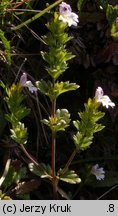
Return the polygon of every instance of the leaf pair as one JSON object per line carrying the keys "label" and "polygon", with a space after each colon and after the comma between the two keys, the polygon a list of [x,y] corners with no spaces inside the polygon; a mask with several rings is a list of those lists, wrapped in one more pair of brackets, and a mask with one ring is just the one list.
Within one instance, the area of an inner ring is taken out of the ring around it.
{"label": "leaf pair", "polygon": [[56,114],[55,112],[55,116],[51,116],[50,115],[49,120],[45,119],[41,121],[48,126],[51,130],[54,134],[55,133],[59,131],[65,131],[65,127],[66,129],[69,125],[70,121],[70,115],[67,109],[57,109]]}
{"label": "leaf pair", "polygon": [[65,82],[58,82],[58,80],[55,84],[55,86],[53,86],[52,82],[48,81],[47,82],[43,80],[39,81],[37,81],[36,85],[37,87],[41,92],[49,97],[52,102],[53,100],[57,99],[57,97],[63,93],[73,90],[75,90],[80,87],[74,83],[69,83],[69,81]]}
{"label": "leaf pair", "polygon": [[[72,184],[80,183],[81,181],[81,180],[77,174],[76,174],[74,170],[67,170],[67,171],[63,173],[63,170],[61,169],[60,168],[58,172],[57,173],[57,177],[56,175],[57,181],[59,180]],[[47,178],[51,180],[52,176],[51,178],[52,173],[51,168],[48,164],[47,166],[44,164],[40,164],[40,167],[38,167],[32,163],[30,163],[29,166],[30,171],[34,173],[36,175],[41,177],[42,178]]]}

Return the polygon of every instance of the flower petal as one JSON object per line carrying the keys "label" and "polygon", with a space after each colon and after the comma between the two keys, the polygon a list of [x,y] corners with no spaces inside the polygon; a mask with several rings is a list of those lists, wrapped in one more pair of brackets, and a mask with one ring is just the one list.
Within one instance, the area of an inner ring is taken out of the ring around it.
{"label": "flower petal", "polygon": [[60,20],[65,23],[67,22],[68,26],[70,27],[72,25],[77,26],[78,21],[79,23],[78,16],[78,15],[72,12],[72,10],[70,6],[71,5],[69,5],[64,2],[62,2],[59,7],[59,20]]}
{"label": "flower petal", "polygon": [[99,87],[96,89],[95,96],[96,101],[102,103],[102,105],[106,107],[107,108],[112,107],[112,109],[115,105],[106,94],[105,96],[104,93],[101,87]]}
{"label": "flower petal", "polygon": [[37,92],[37,88],[33,85],[31,81],[27,81],[25,85],[25,87],[27,87],[31,93],[36,92]]}
{"label": "flower petal", "polygon": [[103,168],[101,167],[100,169],[98,164],[97,164],[93,166],[91,170],[91,174],[92,172],[93,176],[94,174],[97,180],[101,180],[105,178],[105,172]]}
{"label": "flower petal", "polygon": [[24,86],[27,80],[27,74],[25,73],[24,72],[20,79],[20,83],[23,87]]}

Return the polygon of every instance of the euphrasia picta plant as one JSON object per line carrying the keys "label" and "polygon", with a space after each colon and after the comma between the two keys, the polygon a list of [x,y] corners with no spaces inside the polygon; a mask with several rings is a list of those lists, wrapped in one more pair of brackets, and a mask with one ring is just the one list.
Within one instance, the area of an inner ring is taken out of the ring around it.
{"label": "euphrasia picta plant", "polygon": [[[104,95],[102,88],[98,87],[95,94],[95,97],[92,99],[89,98],[87,103],[85,105],[85,110],[79,113],[79,120],[72,121],[73,123],[77,131],[77,132],[73,137],[73,141],[75,145],[75,149],[72,154],[63,168],[56,170],[56,136],[60,131],[64,131],[69,125],[71,120],[71,116],[69,112],[65,107],[62,109],[57,109],[57,101],[59,96],[64,93],[74,90],[78,90],[79,86],[78,84],[67,81],[59,81],[61,76],[66,70],[68,67],[68,61],[74,57],[74,55],[66,50],[66,46],[67,42],[72,39],[67,33],[66,29],[72,25],[77,26],[78,20],[78,16],[72,12],[71,6],[63,2],[59,5],[59,13],[54,13],[54,17],[52,19],[47,25],[49,32],[43,39],[49,48],[48,52],[42,52],[42,56],[46,63],[46,67],[45,68],[50,78],[48,81],[43,80],[37,81],[35,86],[30,82],[32,81],[27,81],[26,73],[22,75],[20,81],[16,84],[14,84],[10,87],[5,87],[3,83],[1,84],[6,90],[6,95],[5,100],[8,106],[9,112],[6,116],[6,119],[12,124],[11,135],[12,139],[19,144],[22,149],[31,160],[32,163],[29,164],[29,170],[42,178],[48,178],[52,184],[53,188],[53,194],[55,199],[57,196],[58,188],[58,184],[59,180],[67,182],[73,184],[80,183],[81,180],[74,170],[69,170],[69,167],[76,153],[77,153],[81,150],[85,150],[90,147],[93,141],[94,133],[102,130],[104,126],[97,122],[104,116],[104,112],[98,111],[101,104],[107,108],[110,106],[113,107],[116,105],[109,99],[108,95]],[[29,113],[29,109],[26,108],[23,103],[24,97],[22,89],[26,86],[32,93],[38,90],[48,97],[51,103],[51,111],[50,115],[48,119],[43,119],[42,122],[49,127],[52,135],[51,145],[52,149],[52,153],[51,154],[52,158],[51,165],[40,164],[32,159],[32,158],[27,152],[24,147],[24,145],[27,141],[27,130],[21,120]],[[104,171],[97,165],[92,172],[96,175],[97,170],[101,170],[102,177],[97,176],[98,179],[104,179]]]}

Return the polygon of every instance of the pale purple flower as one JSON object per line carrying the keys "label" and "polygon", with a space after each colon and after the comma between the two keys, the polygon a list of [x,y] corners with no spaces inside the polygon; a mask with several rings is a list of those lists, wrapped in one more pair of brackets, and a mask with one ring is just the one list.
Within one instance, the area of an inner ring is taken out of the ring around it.
{"label": "pale purple flower", "polygon": [[103,168],[101,167],[100,169],[98,164],[97,164],[93,166],[91,170],[91,172],[94,176],[95,174],[96,179],[99,180],[104,180],[105,176],[105,172]]}
{"label": "pale purple flower", "polygon": [[95,96],[96,101],[101,103],[103,103],[101,104],[107,108],[110,106],[113,108],[115,105],[106,94],[105,96],[103,90],[101,87],[99,87],[96,89]]}
{"label": "pale purple flower", "polygon": [[34,86],[32,82],[27,80],[27,74],[25,73],[24,72],[20,79],[20,85],[24,86],[22,87],[27,87],[31,93],[37,92],[37,88]]}
{"label": "pale purple flower", "polygon": [[23,87],[26,83],[27,81],[27,74],[25,73],[24,72],[20,79],[20,83]]}
{"label": "pale purple flower", "polygon": [[59,13],[62,14],[64,14],[62,13],[69,15],[67,14],[72,12],[72,9],[70,5],[65,3],[66,2],[62,2],[59,6]]}
{"label": "pale purple flower", "polygon": [[71,6],[70,5],[65,3],[66,2],[62,2],[59,6],[59,20],[60,20],[65,23],[67,23],[69,27],[72,25],[77,26],[78,21],[79,23],[78,16],[78,15],[72,12]]}

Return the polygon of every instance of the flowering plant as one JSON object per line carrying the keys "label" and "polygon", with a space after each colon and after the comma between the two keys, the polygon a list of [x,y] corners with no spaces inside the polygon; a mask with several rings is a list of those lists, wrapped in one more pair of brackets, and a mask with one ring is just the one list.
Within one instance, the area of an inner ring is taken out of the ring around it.
{"label": "flowering plant", "polygon": [[[47,63],[45,68],[48,74],[49,79],[48,81],[43,79],[38,81],[34,84],[29,80],[28,81],[26,73],[22,74],[19,82],[13,83],[10,87],[6,86],[1,82],[1,86],[5,89],[6,96],[4,98],[8,108],[8,113],[6,114],[6,118],[11,124],[11,138],[19,145],[21,149],[29,159],[31,162],[28,166],[29,170],[34,174],[42,178],[46,178],[48,182],[52,184],[53,192],[53,196],[56,200],[58,197],[58,193],[62,194],[59,185],[59,181],[66,182],[72,184],[76,184],[81,183],[82,179],[79,174],[79,172],[75,172],[70,166],[75,156],[80,152],[85,150],[89,148],[93,142],[94,134],[102,130],[104,127],[99,121],[104,117],[104,113],[99,110],[101,104],[107,108],[112,107],[112,109],[115,105],[106,94],[105,96],[101,87],[97,88],[93,99],[89,98],[87,102],[84,105],[84,110],[78,113],[79,119],[73,121],[73,123],[75,130],[72,138],[74,146],[74,150],[64,165],[58,168],[57,169],[56,162],[56,157],[57,135],[60,132],[64,132],[69,126],[71,122],[71,115],[65,107],[60,110],[57,106],[58,98],[64,93],[75,90],[79,91],[80,86],[78,84],[67,81],[60,81],[61,75],[65,72],[68,67],[68,61],[75,56],[65,48],[68,41],[72,39],[65,30],[71,26],[77,26],[78,22],[78,15],[74,13],[69,5],[63,2],[59,6],[59,13],[54,13],[54,18],[46,25],[49,31],[47,35],[43,37],[43,39],[49,48],[47,52],[41,52],[43,60]],[[51,136],[51,163],[49,164],[40,163],[33,159],[33,158],[26,150],[24,146],[27,142],[28,138],[28,133],[24,123],[22,122],[24,117],[28,115],[30,111],[24,104],[25,97],[23,92],[24,88],[28,88],[29,91],[33,94],[39,91],[43,94],[49,98],[51,105],[51,111],[48,117],[40,121],[47,126],[50,130]],[[104,180],[105,176],[105,171],[97,164],[91,168],[91,174],[95,175],[97,180]]]}

